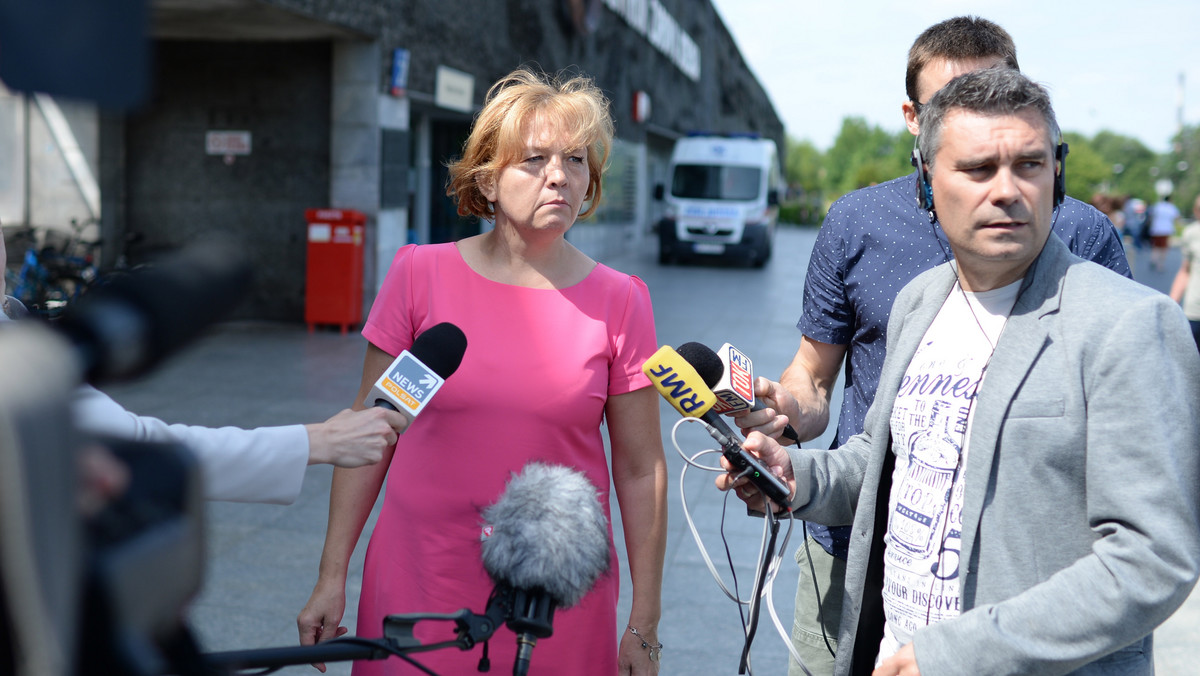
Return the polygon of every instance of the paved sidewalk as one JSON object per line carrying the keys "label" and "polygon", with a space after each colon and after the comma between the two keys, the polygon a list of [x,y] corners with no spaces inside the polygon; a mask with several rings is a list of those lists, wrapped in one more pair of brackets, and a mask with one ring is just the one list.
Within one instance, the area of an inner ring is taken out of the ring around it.
{"label": "paved sidewalk", "polygon": [[[251,426],[322,421],[350,403],[358,386],[365,344],[361,336],[321,330],[310,335],[299,325],[239,323],[224,325],[141,382],[107,389],[131,410],[179,423]],[[206,650],[236,650],[296,644],[295,617],[312,590],[324,536],[330,467],[309,468],[300,498],[291,506],[215,503],[208,504],[208,564],[205,587],[190,609],[190,620]],[[763,271],[721,266],[659,267],[652,251],[610,265],[643,277],[653,293],[660,345],[698,341],[715,348],[728,340],[753,358],[756,372],[776,379],[795,350],[798,338],[795,328],[807,260],[815,230],[781,230],[774,258]],[[668,441],[670,519],[660,639],[665,643],[662,674],[736,674],[743,633],[737,610],[713,581],[683,518],[681,494],[686,498],[714,562],[727,584],[732,584],[719,533],[724,500],[707,473],[691,470],[680,487],[681,458]],[[1199,591],[1156,635],[1156,662],[1159,676],[1194,674],[1200,661],[1200,595]],[[725,511],[725,528],[744,597],[758,553],[762,521],[748,518],[735,499]],[[752,653],[754,674],[785,675],[787,653],[764,608]],[[792,555],[800,541],[797,527],[772,593],[778,614],[789,631],[797,582]],[[347,625],[353,629],[366,536],[359,542],[348,587]],[[696,426],[686,425],[680,435],[689,454],[714,445]],[[1153,287],[1168,283],[1180,260],[1174,250],[1163,274],[1138,276]],[[663,437],[667,440],[679,414],[662,403]],[[624,574],[618,619],[628,615],[628,574]],[[329,664],[330,674],[349,674],[349,663]],[[293,666],[278,673],[316,674],[309,666]],[[622,538],[617,535],[618,550],[625,570]],[[619,513],[614,513],[614,532],[620,533]],[[831,432],[811,445],[826,445]],[[508,665],[492,665],[500,673],[508,673]]]}

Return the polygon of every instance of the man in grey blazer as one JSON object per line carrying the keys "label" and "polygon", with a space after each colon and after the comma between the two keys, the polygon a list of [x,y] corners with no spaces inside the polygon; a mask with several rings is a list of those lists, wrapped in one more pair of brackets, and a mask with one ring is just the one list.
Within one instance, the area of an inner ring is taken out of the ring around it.
{"label": "man in grey blazer", "polygon": [[[1184,314],[1168,297],[1073,255],[1050,232],[1062,191],[1063,148],[1047,93],[1015,70],[987,69],[958,77],[931,99],[920,120],[926,203],[946,232],[955,260],[922,274],[901,290],[891,313],[882,377],[862,433],[835,450],[786,449],[756,431],[744,443],[795,489],[789,508],[800,518],[830,525],[853,524],[835,672],[839,674],[1152,674],[1151,632],[1186,599],[1200,572],[1200,365]],[[730,474],[717,478],[718,488],[736,488],[741,499],[761,509],[763,500],[746,480]]]}

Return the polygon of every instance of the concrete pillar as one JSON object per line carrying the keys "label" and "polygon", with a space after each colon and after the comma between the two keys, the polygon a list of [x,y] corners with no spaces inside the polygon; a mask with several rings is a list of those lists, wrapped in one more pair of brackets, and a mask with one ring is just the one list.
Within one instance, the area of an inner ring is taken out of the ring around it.
{"label": "concrete pillar", "polygon": [[378,101],[381,78],[381,54],[378,42],[335,41],[333,45],[330,159],[330,184],[329,207],[355,209],[369,214],[364,245],[364,308],[368,308],[375,295],[377,274],[376,259],[378,218],[380,206],[380,178],[381,142],[380,109]]}
{"label": "concrete pillar", "polygon": [[432,130],[429,115],[419,115],[413,128],[414,140],[414,158],[415,188],[413,204],[413,226],[416,230],[417,242],[428,243],[430,239],[432,164]]}
{"label": "concrete pillar", "polygon": [[[386,170],[381,173],[381,181],[391,180],[396,185],[385,186],[381,184],[381,207],[378,214],[376,265],[375,292],[377,293],[397,251],[409,241],[409,212],[408,205],[409,183],[407,170],[389,174]],[[381,92],[378,96],[379,116],[381,128],[386,131],[386,136],[396,140],[398,132],[406,139],[410,128],[410,103],[407,97],[397,98]],[[406,170],[409,166],[409,144],[401,142],[392,148],[390,159],[387,151],[383,151],[381,162],[385,163],[389,161]]]}

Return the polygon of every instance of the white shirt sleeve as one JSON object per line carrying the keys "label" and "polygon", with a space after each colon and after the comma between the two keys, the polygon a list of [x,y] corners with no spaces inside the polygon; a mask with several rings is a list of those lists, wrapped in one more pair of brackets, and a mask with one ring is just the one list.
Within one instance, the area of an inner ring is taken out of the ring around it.
{"label": "white shirt sleeve", "polygon": [[169,424],[157,418],[135,415],[102,392],[90,386],[84,385],[78,388],[72,407],[76,424],[83,433],[139,441],[172,441],[182,443],[196,455],[201,464],[205,497],[210,500],[290,504],[299,494],[308,462],[309,448],[307,432],[303,425],[258,428],[250,430],[233,427],[212,428],[179,424]]}

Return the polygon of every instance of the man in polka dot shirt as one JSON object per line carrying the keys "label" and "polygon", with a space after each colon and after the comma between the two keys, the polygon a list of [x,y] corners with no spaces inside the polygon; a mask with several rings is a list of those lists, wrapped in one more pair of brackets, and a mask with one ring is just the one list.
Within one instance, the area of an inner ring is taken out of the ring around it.
{"label": "man in polka dot shirt", "polygon": [[[755,429],[778,437],[785,415],[804,441],[819,437],[828,425],[830,400],[838,372],[845,362],[845,388],[833,449],[862,430],[866,412],[873,400],[885,354],[887,320],[898,291],[919,274],[953,257],[941,227],[917,202],[917,177],[915,173],[849,193],[832,205],[818,235],[807,273],[799,328],[803,334],[798,351],[778,383],[759,378],[755,391],[769,408],[737,418],[744,431]],[[901,106],[909,132],[918,135],[921,106],[954,77],[975,70],[1001,65],[1019,69],[1012,37],[1000,26],[978,17],[956,17],[927,28],[910,48],[906,77],[907,101]],[[793,643],[813,674],[832,674],[844,585],[849,527],[830,528],[809,523],[809,536],[796,553],[800,577],[797,590]],[[1127,277],[1131,274],[1118,233],[1102,212],[1069,197],[1054,213],[1052,230],[1075,255],[1097,262]],[[801,674],[799,666],[792,662],[790,674]]]}

